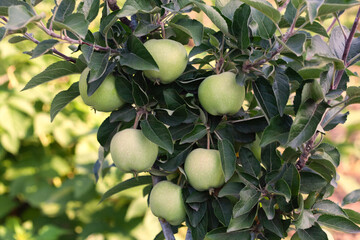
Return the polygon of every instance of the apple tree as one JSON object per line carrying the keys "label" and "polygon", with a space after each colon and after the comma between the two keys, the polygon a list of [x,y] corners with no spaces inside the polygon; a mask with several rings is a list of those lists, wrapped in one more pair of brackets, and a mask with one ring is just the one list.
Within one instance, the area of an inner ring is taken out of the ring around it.
{"label": "apple tree", "polygon": [[[199,0],[128,0],[120,6],[113,0],[102,2],[98,0],[56,0],[50,17],[35,11],[41,0],[0,0],[0,40],[10,35],[11,42],[32,41],[37,45],[26,53],[33,59],[49,53],[60,59],[29,80],[23,90],[29,91],[37,86],[70,74],[81,74],[80,80],[55,96],[52,102],[50,113],[52,120],[69,103],[80,95],[82,100],[95,111],[110,112],[98,129],[99,159],[93,164],[96,181],[102,176],[104,158],[111,156],[118,171],[134,173],[134,177],[116,185],[102,196],[103,201],[121,191],[137,186],[144,186],[143,194],[149,196],[149,206],[164,230],[156,238],[172,239],[180,227],[187,226],[187,239],[284,239],[291,231],[293,240],[328,239],[323,227],[351,233],[360,232],[360,214],[342,206],[360,200],[360,191],[354,191],[345,197],[341,206],[327,199],[333,193],[338,177],[336,169],[340,162],[340,154],[335,146],[322,142],[326,132],[345,122],[349,113],[343,111],[348,105],[360,103],[360,87],[347,87],[350,76],[357,76],[348,68],[360,61],[360,39],[358,31],[360,8],[348,29],[339,20],[339,16],[352,7],[358,8],[360,2],[355,0],[293,0],[268,2],[259,0],[217,0],[213,5]],[[204,13],[214,25],[210,28],[194,18],[193,12]],[[40,28],[47,37],[40,42],[30,31],[35,27]],[[57,50],[58,44],[67,44],[72,51],[71,56]],[[331,22],[327,29],[322,25],[325,21]]]}

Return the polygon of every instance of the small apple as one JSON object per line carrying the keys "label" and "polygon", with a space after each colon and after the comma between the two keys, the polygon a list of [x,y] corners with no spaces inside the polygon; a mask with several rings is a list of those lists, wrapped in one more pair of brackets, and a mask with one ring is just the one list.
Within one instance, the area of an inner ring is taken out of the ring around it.
{"label": "small apple", "polygon": [[115,164],[118,169],[124,172],[131,172],[135,173],[149,170],[157,159],[158,151],[158,146],[154,143],[147,139],[141,131],[141,130],[129,128],[121,131],[115,134],[111,141],[110,146],[110,150],[111,156]]}
{"label": "small apple", "polygon": [[186,67],[188,60],[188,56],[185,47],[181,44],[173,40],[165,39],[151,39],[144,43],[145,48],[147,49],[152,56],[159,67],[159,71],[151,70],[145,70],[144,73],[146,77],[153,81],[158,81],[163,84],[168,84],[176,80],[184,71]]}
{"label": "small apple", "polygon": [[212,115],[222,115],[229,114],[231,115],[237,113],[240,109],[243,103],[245,96],[245,90],[244,86],[241,86],[236,83],[236,75],[231,72],[226,72],[219,74],[210,76],[203,80],[199,87],[198,91],[198,95],[200,103],[206,111]]}
{"label": "small apple", "polygon": [[103,81],[96,91],[90,96],[87,95],[88,84],[87,83],[87,77],[91,69],[87,68],[82,72],[79,82],[79,87],[80,95],[86,105],[92,106],[95,110],[103,112],[110,112],[119,108],[126,103],[121,99],[116,90],[115,85],[115,77],[110,73]]}
{"label": "small apple", "polygon": [[207,190],[211,188],[216,188],[222,186],[225,182],[224,174],[222,168],[220,154],[218,150],[198,148],[192,151],[187,157],[185,161],[184,169],[190,184],[194,188],[199,191],[203,191]]}
{"label": "small apple", "polygon": [[176,226],[181,224],[185,219],[186,215],[185,211],[185,207],[182,195],[181,187],[169,181],[161,181],[154,186],[150,194],[149,205],[150,203],[150,208],[154,215],[164,219],[172,225]]}

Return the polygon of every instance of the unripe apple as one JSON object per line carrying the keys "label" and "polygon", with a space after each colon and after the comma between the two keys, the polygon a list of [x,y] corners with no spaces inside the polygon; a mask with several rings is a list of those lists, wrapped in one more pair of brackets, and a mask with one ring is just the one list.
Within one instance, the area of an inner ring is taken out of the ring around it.
{"label": "unripe apple", "polygon": [[111,156],[115,164],[118,169],[124,172],[141,172],[149,170],[157,159],[158,151],[158,146],[154,143],[147,139],[144,135],[140,130],[130,128],[121,131],[115,134],[111,141],[110,150]]}
{"label": "unripe apple", "polygon": [[110,112],[119,108],[125,104],[125,103],[118,94],[115,87],[115,78],[111,73],[106,77],[98,88],[90,97],[87,93],[88,86],[87,81],[87,77],[90,70],[88,67],[82,73],[80,77],[79,83],[79,87],[80,95],[86,105],[92,106],[95,110],[105,112]]}
{"label": "unripe apple", "polygon": [[150,203],[150,208],[154,215],[164,219],[172,225],[176,226],[180,224],[184,221],[186,216],[184,203],[182,195],[181,187],[169,181],[161,181],[155,185],[150,194],[149,205]]}
{"label": "unripe apple", "polygon": [[206,78],[200,85],[198,91],[198,95],[200,103],[206,111],[212,115],[222,115],[229,114],[231,115],[237,113],[240,109],[243,103],[245,96],[245,90],[244,86],[241,86],[236,83],[236,75],[231,72],[225,72],[220,74],[211,76]]}
{"label": "unripe apple", "polygon": [[145,70],[144,73],[146,77],[153,81],[159,81],[160,83],[167,84],[172,82],[176,80],[184,71],[188,62],[188,58],[186,50],[184,46],[178,42],[173,40],[165,39],[152,39],[144,43],[145,48],[147,49],[152,56],[159,67],[159,71],[151,70]]}
{"label": "unripe apple", "polygon": [[211,188],[216,188],[222,186],[225,182],[224,174],[222,168],[220,154],[218,150],[198,148],[192,151],[187,157],[185,161],[184,169],[190,184],[194,188],[199,191],[203,191],[207,190]]}

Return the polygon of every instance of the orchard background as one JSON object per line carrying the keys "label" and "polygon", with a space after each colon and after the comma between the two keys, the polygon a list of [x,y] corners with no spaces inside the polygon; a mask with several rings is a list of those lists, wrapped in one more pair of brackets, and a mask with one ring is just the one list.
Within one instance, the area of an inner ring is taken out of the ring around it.
{"label": "orchard background", "polygon": [[[96,138],[96,131],[108,114],[99,112],[95,113],[78,98],[67,106],[51,124],[49,111],[52,98],[60,91],[66,89],[73,83],[78,81],[79,75],[62,78],[26,91],[20,92],[30,78],[58,59],[52,56],[45,55],[34,60],[22,53],[33,49],[36,45],[27,40],[19,44],[7,43],[8,37],[0,43],[0,136],[0,239],[31,240],[79,239],[100,240],[153,239],[161,230],[160,225],[147,206],[147,197],[142,197],[142,186],[124,191],[99,204],[102,195],[120,181],[131,178],[132,174],[123,174],[115,168],[110,168],[106,176],[96,183],[93,173],[93,165],[97,159],[98,145]],[[340,176],[334,195],[330,199],[340,204],[345,195],[360,187],[360,106],[356,104],[348,107],[349,115],[346,123],[328,132],[325,141],[337,145],[341,153],[341,164],[338,169]],[[350,29],[357,10],[356,6],[340,16],[340,21]],[[360,234],[347,234],[329,230],[335,240],[360,239]],[[46,0],[37,6],[38,13],[45,12],[48,18],[54,1]],[[198,14],[193,12],[189,14],[208,27],[214,27],[209,19],[202,13]],[[31,30],[40,40],[47,39],[44,33],[35,28]],[[349,86],[360,86],[359,77],[351,77]],[[180,228],[177,239],[185,239],[186,228]],[[67,55],[72,53],[65,45],[60,45],[59,50]],[[348,204],[348,208],[360,211],[360,203]],[[99,29],[95,20],[88,29]],[[352,71],[359,72],[360,68],[358,64],[351,67]],[[194,46],[191,40],[186,47],[188,51]],[[331,24],[332,18],[323,22],[326,27]],[[117,2],[121,8],[123,0]],[[207,1],[210,5],[215,2]],[[106,163],[111,164],[110,160]]]}

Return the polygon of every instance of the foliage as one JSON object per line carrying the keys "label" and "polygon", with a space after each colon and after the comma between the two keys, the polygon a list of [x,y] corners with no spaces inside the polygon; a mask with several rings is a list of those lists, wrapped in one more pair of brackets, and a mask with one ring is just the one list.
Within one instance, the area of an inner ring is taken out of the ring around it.
{"label": "foliage", "polygon": [[[359,37],[355,34],[359,19],[360,10],[350,30],[343,26],[332,27],[326,30],[320,22],[335,15],[334,24],[341,11],[360,4],[355,0],[345,1],[278,1],[276,8],[267,2],[258,0],[230,1],[217,1],[215,7],[196,0],[161,1],[157,0],[127,0],[120,10],[113,0],[101,4],[95,0],[87,0],[76,5],[74,0],[64,0],[53,9],[53,16],[43,23],[44,16],[37,14],[33,8],[39,1],[28,3],[11,0],[0,2],[1,19],[4,25],[0,30],[0,37],[16,34],[15,39],[30,40],[38,45],[28,53],[33,58],[46,54],[52,54],[64,60],[54,63],[31,79],[23,89],[28,89],[66,75],[80,73],[86,66],[90,68],[88,79],[88,95],[92,95],[109,73],[116,72],[116,91],[129,104],[110,114],[99,127],[97,139],[105,153],[101,152],[94,168],[96,175],[104,164],[104,155],[108,154],[111,138],[116,132],[131,127],[140,128],[145,136],[160,147],[158,159],[150,171],[153,181],[168,178],[182,186],[187,216],[186,224],[191,231],[191,239],[279,239],[287,237],[289,230],[295,228],[296,232],[291,239],[327,239],[323,226],[350,233],[360,232],[355,215],[325,198],[332,196],[337,180],[336,169],[340,162],[340,154],[335,146],[321,141],[325,132],[346,121],[347,114],[341,114],[342,110],[350,104],[359,103],[360,91],[358,87],[347,88],[348,76],[354,74],[347,68],[359,60]],[[166,37],[186,44],[191,37],[195,46],[189,52],[190,60],[185,71],[176,81],[166,85],[153,83],[144,77],[141,71],[157,69],[157,64],[143,45],[146,40]],[[235,115],[213,116],[203,109],[198,98],[198,87],[205,77],[231,70],[236,76],[236,82],[246,88],[245,104]],[[219,150],[226,182],[222,187],[199,193],[188,183],[183,165],[187,155],[195,148],[213,148]],[[51,112],[53,117],[77,96],[75,84],[69,90],[61,92],[53,100]],[[144,189],[152,185],[145,176],[122,182],[104,194],[104,199],[133,186],[146,185]],[[203,11],[220,31],[206,27],[186,14],[191,11]],[[50,38],[40,42],[29,33],[27,27],[32,25],[41,28]],[[69,44],[76,57],[69,57],[55,49],[61,41]],[[344,198],[343,205],[360,200],[357,191]],[[99,15],[100,27],[92,32],[87,28]],[[169,240],[168,227],[163,225],[164,234]]]}

